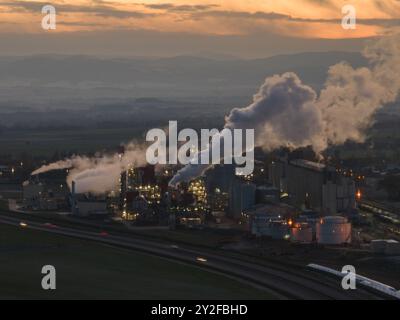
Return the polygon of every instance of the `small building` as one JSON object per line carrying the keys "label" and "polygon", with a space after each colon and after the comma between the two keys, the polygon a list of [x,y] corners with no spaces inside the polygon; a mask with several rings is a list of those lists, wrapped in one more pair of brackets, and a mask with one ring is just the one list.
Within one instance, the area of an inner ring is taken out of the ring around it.
{"label": "small building", "polygon": [[375,254],[396,255],[400,255],[400,242],[393,240],[377,239],[379,240],[372,240],[370,245],[371,251]]}
{"label": "small building", "polygon": [[289,226],[285,220],[280,220],[270,216],[269,214],[258,213],[250,216],[249,227],[249,231],[251,235],[258,237],[268,237],[274,239],[280,240],[289,238],[290,234]]}
{"label": "small building", "polygon": [[311,243],[313,240],[313,228],[307,223],[296,223],[290,230],[290,239],[292,242],[303,243]]}
{"label": "small building", "polygon": [[23,195],[23,200],[24,206],[28,208],[33,210],[50,211],[55,211],[59,209],[64,209],[67,207],[66,194],[62,189],[65,186],[58,186],[53,185],[49,185],[40,181],[36,179],[26,180],[22,185]]}
{"label": "small building", "polygon": [[177,219],[180,221],[178,221],[180,225],[190,228],[199,227],[203,225],[203,223],[202,219],[199,215],[193,214],[188,215],[182,216]]}
{"label": "small building", "polygon": [[100,199],[95,199],[88,197],[82,196],[84,197],[77,197],[76,202],[75,214],[78,216],[84,217],[93,216],[100,216],[107,215],[108,213],[107,204],[106,200]]}
{"label": "small building", "polygon": [[72,181],[70,199],[71,208],[72,214],[78,216],[82,217],[97,216],[103,216],[109,214],[107,199],[103,196],[96,196],[89,193],[86,194],[82,193],[76,193],[76,185],[75,181]]}

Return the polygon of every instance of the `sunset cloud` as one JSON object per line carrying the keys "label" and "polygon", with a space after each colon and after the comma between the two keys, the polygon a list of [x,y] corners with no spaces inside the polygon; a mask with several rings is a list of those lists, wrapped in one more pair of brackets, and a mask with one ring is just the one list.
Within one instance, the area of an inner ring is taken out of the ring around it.
{"label": "sunset cloud", "polygon": [[[160,1],[154,0],[131,1],[123,0],[72,0],[66,1],[54,0],[50,3],[55,6],[57,10],[59,25],[56,32],[116,30],[124,29],[131,30],[148,30],[166,32],[178,32],[202,34],[233,35],[240,35],[263,31],[295,37],[337,39],[373,37],[385,33],[400,26],[400,1],[394,0],[354,0],[350,2],[357,9],[357,30],[345,30],[341,27],[342,7],[347,2],[340,0],[246,0],[193,0]],[[0,19],[2,32],[8,32],[11,28],[15,32],[41,32],[40,23],[42,17],[41,9],[48,1],[34,0],[0,1]]]}

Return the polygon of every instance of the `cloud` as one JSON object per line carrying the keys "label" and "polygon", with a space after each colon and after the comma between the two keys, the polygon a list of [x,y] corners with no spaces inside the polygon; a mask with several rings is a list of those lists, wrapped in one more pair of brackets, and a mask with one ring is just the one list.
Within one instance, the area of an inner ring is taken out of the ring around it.
{"label": "cloud", "polygon": [[[211,17],[214,18],[242,19],[253,20],[264,20],[269,21],[282,20],[292,22],[317,23],[332,23],[340,25],[342,20],[338,18],[339,19],[316,19],[308,18],[294,17],[290,15],[273,12],[265,12],[259,11],[255,12],[237,11],[213,10],[207,10],[209,11],[195,12],[190,16],[194,19],[202,19]],[[362,19],[357,19],[357,23],[363,25],[390,26],[400,26],[400,18],[374,19],[372,18],[368,19],[364,18]]]}
{"label": "cloud", "polygon": [[[215,34],[227,36],[238,35],[249,35],[257,33],[273,33],[277,35],[297,38],[330,39],[352,39],[373,37],[383,35],[400,26],[400,1],[388,0],[382,0],[380,5],[374,4],[373,0],[366,1],[355,0],[354,4],[358,9],[358,20],[357,30],[344,30],[341,26],[341,7],[343,3],[339,0],[285,0],[274,2],[255,1],[243,2],[238,0],[202,1],[190,0],[168,1],[158,0],[150,3],[123,1],[83,0],[76,1],[54,0],[50,2],[55,6],[60,16],[58,20],[60,26],[55,33],[80,31],[85,30],[150,30],[164,32],[173,32],[189,34]],[[22,32],[37,33],[42,31],[37,21],[41,14],[41,7],[48,2],[36,0],[29,1],[15,0],[0,0],[0,7],[7,10],[0,13],[3,21],[18,21],[18,27],[2,24],[1,33],[9,32],[18,33]]]}
{"label": "cloud", "polygon": [[[100,17],[107,18],[111,17],[116,18],[138,18],[140,19],[157,16],[155,13],[149,13],[138,11],[122,10],[107,4],[104,2],[100,2],[100,4],[92,5],[77,5],[58,3],[53,3],[58,13],[82,13],[91,14]],[[37,14],[41,14],[41,9],[46,3],[38,1],[20,1],[1,1],[0,4],[1,7],[5,7],[12,8],[18,10],[23,10],[32,13]]]}
{"label": "cloud", "polygon": [[216,4],[212,4],[204,5],[206,4],[186,5],[177,5],[170,3],[160,3],[156,4],[141,4],[145,7],[150,9],[163,10],[171,12],[185,12],[185,13],[189,12],[193,12],[206,11],[220,6]]}

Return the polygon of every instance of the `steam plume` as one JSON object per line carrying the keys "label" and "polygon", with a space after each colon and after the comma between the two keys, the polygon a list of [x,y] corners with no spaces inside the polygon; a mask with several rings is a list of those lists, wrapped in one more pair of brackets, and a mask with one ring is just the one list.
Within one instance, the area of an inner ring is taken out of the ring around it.
{"label": "steam plume", "polygon": [[[395,101],[400,90],[400,38],[398,34],[383,38],[367,47],[363,53],[369,62],[369,66],[355,69],[345,62],[330,67],[325,85],[319,95],[310,87],[302,83],[297,75],[290,72],[280,75],[275,75],[266,79],[250,105],[244,108],[234,108],[225,119],[225,128],[255,129],[256,139],[256,145],[266,150],[270,150],[283,146],[294,148],[310,146],[319,154],[330,145],[339,145],[349,140],[360,142],[365,141],[365,130],[371,126],[374,113],[386,104]],[[178,172],[169,183],[173,186],[198,176],[208,167],[200,165],[188,165]]]}
{"label": "steam plume", "polygon": [[142,146],[131,143],[125,146],[125,153],[121,155],[117,154],[107,155],[98,155],[94,157],[83,157],[77,156],[47,165],[40,168],[31,174],[34,175],[60,169],[70,169],[67,179],[68,186],[71,188],[72,181],[76,181],[76,192],[81,193],[92,192],[90,193],[99,194],[114,190],[118,185],[119,179],[121,172],[128,170],[132,166],[141,166],[146,165],[145,152]]}

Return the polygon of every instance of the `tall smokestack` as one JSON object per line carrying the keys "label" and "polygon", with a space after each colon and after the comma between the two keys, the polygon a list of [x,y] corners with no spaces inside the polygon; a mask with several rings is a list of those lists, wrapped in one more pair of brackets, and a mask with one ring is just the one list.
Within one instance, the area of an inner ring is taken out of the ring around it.
{"label": "tall smokestack", "polygon": [[123,210],[126,208],[126,202],[127,184],[127,171],[123,171],[121,174],[120,181],[121,179],[120,192],[120,209]]}
{"label": "tall smokestack", "polygon": [[76,185],[75,181],[72,181],[71,186],[71,198],[72,214],[74,214],[75,216],[76,212]]}

